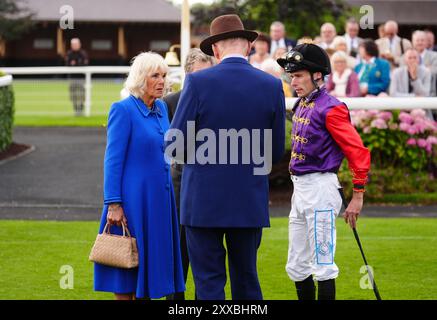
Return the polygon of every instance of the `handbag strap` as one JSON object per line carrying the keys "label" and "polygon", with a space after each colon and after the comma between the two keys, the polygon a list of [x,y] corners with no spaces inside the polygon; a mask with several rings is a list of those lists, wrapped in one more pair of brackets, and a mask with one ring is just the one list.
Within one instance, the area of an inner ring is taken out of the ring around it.
{"label": "handbag strap", "polygon": [[[126,233],[128,237],[131,237],[131,235],[128,228],[126,226],[123,221],[121,222],[123,233],[123,237],[126,237]],[[103,234],[104,233],[110,234],[110,226],[109,222],[107,222],[103,230]]]}

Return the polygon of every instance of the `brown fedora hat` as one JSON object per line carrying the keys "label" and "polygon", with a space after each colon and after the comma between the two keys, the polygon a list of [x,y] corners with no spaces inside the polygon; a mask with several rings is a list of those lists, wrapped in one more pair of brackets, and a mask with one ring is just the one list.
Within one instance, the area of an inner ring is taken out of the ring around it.
{"label": "brown fedora hat", "polygon": [[214,56],[212,45],[217,42],[221,40],[232,38],[243,38],[248,40],[252,42],[258,37],[258,33],[254,31],[245,30],[242,22],[238,15],[234,14],[229,14],[216,17],[211,23],[210,30],[210,36],[202,41],[200,45],[200,49],[207,55]]}

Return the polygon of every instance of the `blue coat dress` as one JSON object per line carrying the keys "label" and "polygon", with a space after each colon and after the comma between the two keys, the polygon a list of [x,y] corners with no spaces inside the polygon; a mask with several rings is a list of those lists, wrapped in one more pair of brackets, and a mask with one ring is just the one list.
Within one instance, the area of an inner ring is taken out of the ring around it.
{"label": "blue coat dress", "polygon": [[[136,238],[139,254],[139,267],[134,269],[121,269],[95,264],[94,273],[94,287],[96,291],[104,291],[118,293],[136,293],[137,298],[159,298],[172,293],[185,291],[179,241],[179,227],[173,188],[170,175],[170,164],[164,156],[164,135],[169,126],[167,105],[162,101],[156,99],[154,108],[150,110],[141,100],[131,95],[127,98],[112,105],[108,118],[107,141],[104,164],[104,205],[100,228],[100,234],[106,223],[108,204],[121,201],[128,223],[129,232]],[[112,226],[111,233],[122,234],[121,227]]]}

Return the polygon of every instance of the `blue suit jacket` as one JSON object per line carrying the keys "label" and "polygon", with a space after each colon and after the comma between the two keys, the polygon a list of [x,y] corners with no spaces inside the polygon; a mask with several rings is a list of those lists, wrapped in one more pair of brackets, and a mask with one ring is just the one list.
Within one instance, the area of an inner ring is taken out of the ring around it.
{"label": "blue suit jacket", "polygon": [[[371,69],[369,74],[368,93],[373,95],[377,95],[382,92],[387,92],[390,82],[390,65],[388,61],[384,59],[379,58],[375,58],[374,65]],[[358,74],[360,70],[364,63],[359,63],[355,68],[355,72]]]}
{"label": "blue suit jacket", "polygon": [[[186,138],[188,133],[187,121],[195,121],[196,133],[203,129],[210,129],[210,133],[214,132],[218,145],[220,129],[239,131],[246,128],[250,134],[252,129],[258,129],[263,132],[267,129],[272,129],[272,163],[279,161],[284,151],[285,127],[285,101],[281,81],[251,66],[244,58],[227,58],[214,67],[187,75],[182,93],[170,129],[180,129]],[[188,163],[184,166],[181,191],[181,223],[192,227],[269,227],[268,201],[269,197],[268,175],[254,175],[253,169],[263,165],[257,165],[250,154],[250,163],[242,161],[242,143],[238,144],[238,164],[231,164],[229,145],[226,153],[217,147],[213,149],[216,154],[209,154],[210,150],[206,154],[216,159],[216,164]],[[253,144],[264,146],[263,133],[260,144],[254,143],[252,133],[246,146],[252,150]],[[196,143],[196,150],[205,143],[209,138],[203,137],[203,141]],[[225,159],[228,164],[219,164],[220,158]]]}

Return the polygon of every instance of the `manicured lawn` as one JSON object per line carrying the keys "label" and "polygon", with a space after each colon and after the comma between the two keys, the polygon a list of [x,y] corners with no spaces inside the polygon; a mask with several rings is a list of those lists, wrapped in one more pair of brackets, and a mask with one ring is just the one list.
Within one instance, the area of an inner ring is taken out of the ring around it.
{"label": "manicured lawn", "polygon": [[[87,259],[98,227],[98,222],[9,221],[0,219],[0,299],[112,299],[112,294],[94,292],[92,288],[93,278],[93,266]],[[437,219],[407,218],[360,218],[359,223],[359,232],[369,263],[375,268],[375,277],[383,299],[437,299],[437,256],[431,252],[437,245]],[[296,299],[294,284],[288,279],[284,268],[287,256],[288,222],[287,218],[272,218],[272,228],[264,230],[262,243],[259,253],[258,271],[265,299],[281,300],[286,299]],[[372,290],[360,289],[360,268],[363,263],[352,233],[342,220],[337,220],[338,244],[336,261],[340,268],[340,275],[337,282],[337,299],[374,299]],[[59,283],[63,275],[59,272],[63,265],[70,265],[74,271],[74,289],[61,289]],[[193,283],[190,275],[187,286],[187,298],[193,299]],[[226,297],[230,298],[228,282]]]}
{"label": "manicured lawn", "polygon": [[91,116],[87,118],[83,117],[74,117],[72,104],[69,97],[69,82],[66,80],[16,80],[13,85],[15,98],[15,125],[30,126],[100,126],[106,124],[107,120],[107,114],[112,103],[116,101],[120,100],[120,92],[123,84],[122,80],[110,79],[107,80],[99,79],[92,82],[91,109]]}

